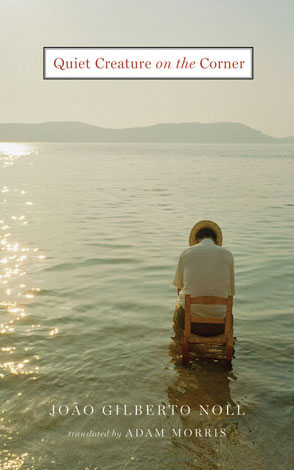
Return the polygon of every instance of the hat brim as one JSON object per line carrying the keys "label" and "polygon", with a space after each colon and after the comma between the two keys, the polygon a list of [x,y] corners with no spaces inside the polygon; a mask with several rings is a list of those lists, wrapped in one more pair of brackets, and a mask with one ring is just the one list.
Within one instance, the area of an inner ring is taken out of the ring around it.
{"label": "hat brim", "polygon": [[217,245],[221,246],[222,244],[223,239],[222,232],[220,228],[215,222],[208,220],[204,220],[197,222],[193,227],[190,233],[189,240],[189,245],[192,246],[196,244],[196,235],[199,230],[203,228],[211,228],[216,233],[217,239]]}

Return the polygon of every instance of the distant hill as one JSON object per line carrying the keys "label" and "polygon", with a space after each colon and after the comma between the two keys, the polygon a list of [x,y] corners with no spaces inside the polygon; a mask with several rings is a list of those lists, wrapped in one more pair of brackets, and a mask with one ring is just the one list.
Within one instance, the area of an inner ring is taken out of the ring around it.
{"label": "distant hill", "polygon": [[251,143],[294,143],[294,137],[276,138],[262,133],[262,132],[240,123],[233,123],[225,122],[202,124],[204,123],[164,123],[143,127],[139,127],[119,129],[104,128],[79,122],[67,121],[69,122],[47,122],[36,124],[28,124],[16,123],[0,124],[0,141],[5,142],[90,142],[104,143],[108,142],[131,143]]}

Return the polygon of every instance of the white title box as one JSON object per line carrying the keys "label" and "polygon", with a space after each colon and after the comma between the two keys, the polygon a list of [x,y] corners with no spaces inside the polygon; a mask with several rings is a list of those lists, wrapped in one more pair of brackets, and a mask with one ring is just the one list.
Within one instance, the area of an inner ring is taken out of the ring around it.
{"label": "white title box", "polygon": [[253,47],[210,47],[206,48],[194,47],[93,47],[43,47],[43,79],[50,79],[253,79]]}

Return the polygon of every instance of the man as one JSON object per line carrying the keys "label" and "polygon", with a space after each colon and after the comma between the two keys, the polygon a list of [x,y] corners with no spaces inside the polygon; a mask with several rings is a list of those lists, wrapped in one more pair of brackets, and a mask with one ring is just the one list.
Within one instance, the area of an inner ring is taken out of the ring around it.
{"label": "man", "polygon": [[[190,233],[189,241],[190,247],[182,252],[179,258],[178,264],[173,283],[177,289],[178,293],[178,302],[174,315],[174,325],[184,330],[184,321],[185,313],[184,308],[185,294],[189,294],[193,297],[200,296],[214,296],[223,297],[234,296],[235,292],[234,273],[234,262],[233,257],[230,251],[222,247],[222,233],[220,227],[214,222],[208,220],[204,220],[195,224]],[[224,325],[220,324],[191,323],[191,330],[192,333],[204,336],[212,336],[224,333]],[[225,306],[210,305],[199,305],[191,304],[191,313],[201,316],[208,316],[223,317],[226,312]]]}

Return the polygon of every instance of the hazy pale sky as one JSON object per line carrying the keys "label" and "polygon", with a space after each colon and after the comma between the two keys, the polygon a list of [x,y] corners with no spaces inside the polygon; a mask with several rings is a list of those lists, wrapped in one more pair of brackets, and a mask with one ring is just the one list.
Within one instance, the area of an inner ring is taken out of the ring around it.
{"label": "hazy pale sky", "polygon": [[[294,135],[293,98],[294,68],[293,63],[294,13],[293,0],[198,0],[1,0],[0,7],[1,28],[0,55],[1,85],[0,89],[1,111],[0,122],[37,122],[71,120],[80,121],[105,127],[126,127],[141,126],[164,122],[216,122],[220,121],[241,122],[276,137]],[[158,81],[45,81],[42,76],[42,46],[183,46],[253,46],[255,50],[255,80],[207,81],[203,80],[187,81],[168,80]]]}

